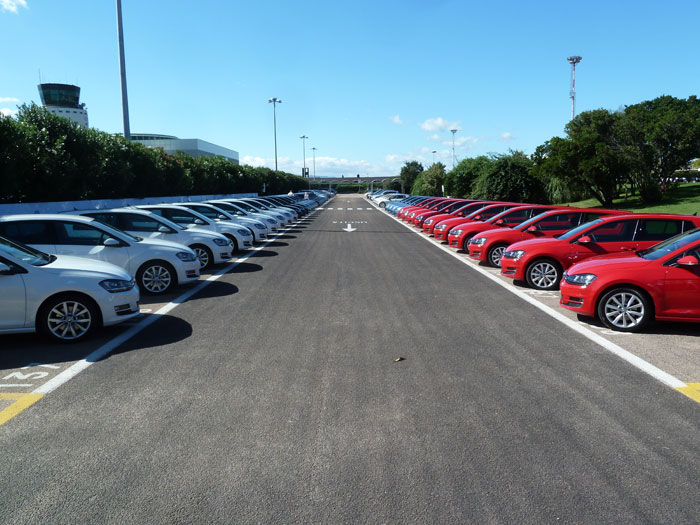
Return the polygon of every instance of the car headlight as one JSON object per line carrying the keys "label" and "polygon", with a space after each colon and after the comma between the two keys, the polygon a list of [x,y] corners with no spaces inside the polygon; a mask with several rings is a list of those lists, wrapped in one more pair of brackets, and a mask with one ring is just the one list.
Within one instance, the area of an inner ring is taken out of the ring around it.
{"label": "car headlight", "polygon": [[450,233],[451,236],[457,236],[462,234],[463,232],[463,230],[462,229],[458,229],[456,230],[451,230]]}
{"label": "car headlight", "polygon": [[471,239],[469,243],[472,244],[476,246],[482,246],[485,244],[486,240],[486,238],[484,237],[478,237],[480,238],[475,238]]}
{"label": "car headlight", "polygon": [[425,225],[429,225],[433,223],[435,221],[432,219],[427,219],[424,223]]}
{"label": "car headlight", "polygon": [[273,225],[277,223],[276,222],[274,219],[266,219],[268,223]]}
{"label": "car headlight", "polygon": [[423,216],[419,216],[415,219],[419,221],[423,219]]}
{"label": "car headlight", "polygon": [[575,285],[584,286],[591,284],[597,277],[595,274],[580,274],[568,275],[564,272],[564,278],[567,283]]}
{"label": "car headlight", "polygon": [[242,236],[249,236],[251,235],[249,231],[248,230],[240,229],[236,232]]}
{"label": "car headlight", "polygon": [[263,230],[261,229],[265,229],[265,226],[261,224],[257,223],[255,223],[254,226],[258,229]]}
{"label": "car headlight", "polygon": [[216,238],[214,238],[213,241],[217,246],[226,246],[230,244],[230,240],[226,239]]}
{"label": "car headlight", "polygon": [[136,281],[132,280],[108,279],[100,282],[99,281],[99,285],[108,292],[113,293],[125,292],[133,289]]}
{"label": "car headlight", "polygon": [[437,230],[442,230],[446,229],[447,225],[445,224],[439,224],[434,228]]}
{"label": "car headlight", "polygon": [[197,256],[193,253],[187,252],[177,252],[176,255],[181,261],[186,262],[191,262],[197,260]]}
{"label": "car headlight", "polygon": [[508,251],[503,254],[503,258],[504,257],[512,259],[516,259],[516,260],[520,258],[525,254],[525,250],[515,250],[513,251]]}

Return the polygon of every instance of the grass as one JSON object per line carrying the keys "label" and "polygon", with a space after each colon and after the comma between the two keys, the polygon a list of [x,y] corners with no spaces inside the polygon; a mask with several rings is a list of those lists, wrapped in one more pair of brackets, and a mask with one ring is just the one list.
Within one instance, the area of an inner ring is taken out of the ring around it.
{"label": "grass", "polygon": [[[642,203],[639,197],[632,197],[617,199],[614,202],[615,208],[636,212],[659,213],[669,213],[686,214],[691,215],[695,213],[700,214],[700,183],[686,183],[674,188],[664,195],[661,203],[647,204]],[[588,199],[580,202],[567,203],[567,205],[586,208],[597,208],[602,207],[597,199]]]}

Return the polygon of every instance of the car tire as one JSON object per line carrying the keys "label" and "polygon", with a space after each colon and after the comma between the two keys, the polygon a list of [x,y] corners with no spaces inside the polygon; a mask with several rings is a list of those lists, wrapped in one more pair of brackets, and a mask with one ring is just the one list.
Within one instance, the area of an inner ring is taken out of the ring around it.
{"label": "car tire", "polygon": [[99,308],[91,298],[77,293],[68,293],[53,297],[44,302],[38,311],[36,321],[36,328],[39,333],[56,342],[63,343],[72,343],[80,341],[88,337],[93,331],[95,327],[101,324],[101,320]]}
{"label": "car tire", "polygon": [[231,241],[232,245],[232,253],[236,253],[239,252],[239,246],[236,238],[232,235],[226,235],[229,240]]}
{"label": "car tire", "polygon": [[488,249],[486,261],[486,265],[493,267],[500,267],[500,260],[507,247],[507,244],[497,244]]}
{"label": "car tire", "polygon": [[203,245],[199,244],[194,244],[188,247],[193,250],[197,256],[197,257],[200,262],[200,269],[203,269],[212,266],[214,262],[213,254],[211,250],[207,247]]}
{"label": "car tire", "polygon": [[562,269],[558,262],[552,259],[541,258],[534,261],[529,264],[526,270],[526,279],[529,286],[538,290],[556,290],[559,286],[560,281],[562,277]]}
{"label": "car tire", "polygon": [[636,332],[645,326],[653,316],[653,305],[646,295],[638,289],[626,287],[617,287],[607,291],[601,296],[596,309],[599,320],[607,327],[613,330],[625,332]]}
{"label": "car tire", "polygon": [[143,264],[136,273],[136,279],[141,292],[150,295],[161,295],[171,290],[177,283],[177,275],[172,265],[163,260],[153,260]]}
{"label": "car tire", "polygon": [[469,250],[468,246],[469,242],[473,236],[474,235],[470,235],[470,236],[465,237],[462,243],[462,249],[465,253],[469,254]]}

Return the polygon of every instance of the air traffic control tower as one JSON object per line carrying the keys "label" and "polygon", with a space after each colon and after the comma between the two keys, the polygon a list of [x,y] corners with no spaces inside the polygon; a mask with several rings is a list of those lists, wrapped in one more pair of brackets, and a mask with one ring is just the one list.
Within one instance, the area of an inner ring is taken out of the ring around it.
{"label": "air traffic control tower", "polygon": [[50,112],[62,117],[67,118],[84,127],[88,128],[88,116],[85,108],[85,104],[79,102],[80,94],[80,87],[68,84],[43,83],[38,85],[40,95],[43,106]]}

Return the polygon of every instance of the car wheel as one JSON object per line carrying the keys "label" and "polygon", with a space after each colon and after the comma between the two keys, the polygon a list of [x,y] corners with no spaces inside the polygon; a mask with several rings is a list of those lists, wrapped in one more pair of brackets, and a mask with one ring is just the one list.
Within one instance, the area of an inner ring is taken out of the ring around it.
{"label": "car wheel", "polygon": [[486,260],[487,264],[493,267],[500,267],[500,261],[505,251],[507,246],[503,244],[498,244],[491,247],[488,251]]}
{"label": "car wheel", "polygon": [[[232,235],[227,235],[232,244],[232,253],[237,253],[239,250],[239,246],[236,238]],[[254,239],[254,234],[253,237]]]}
{"label": "car wheel", "polygon": [[379,204],[380,209],[381,208],[385,208],[386,207],[386,203],[383,202]]}
{"label": "car wheel", "polygon": [[164,261],[149,261],[140,267],[136,275],[137,282],[142,292],[152,295],[159,295],[165,293],[174,287],[177,281],[175,270],[170,264]]}
{"label": "car wheel", "polygon": [[99,309],[90,298],[77,294],[64,294],[50,299],[42,305],[37,315],[36,326],[39,332],[53,340],[62,343],[72,343],[86,338],[93,330],[95,326],[100,324],[100,318]]}
{"label": "car wheel", "polygon": [[562,275],[562,271],[561,267],[556,261],[549,259],[540,259],[534,261],[527,267],[526,274],[527,283],[533,288],[540,290],[554,290],[558,288]]}
{"label": "car wheel", "polygon": [[652,316],[652,306],[648,298],[641,292],[633,288],[618,287],[607,291],[598,302],[597,313],[600,321],[609,328],[617,331],[634,332],[639,330],[648,323]]}
{"label": "car wheel", "polygon": [[200,263],[200,267],[201,269],[209,267],[213,264],[213,255],[211,251],[207,246],[197,244],[189,246],[195,253]]}
{"label": "car wheel", "polygon": [[469,236],[466,236],[463,241],[462,246],[463,251],[468,254],[469,252],[469,250],[468,246],[469,242],[473,236],[473,235]]}

